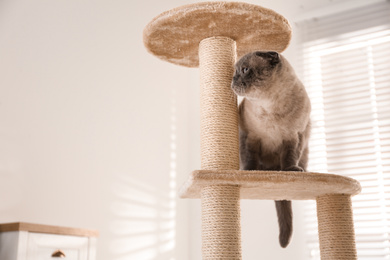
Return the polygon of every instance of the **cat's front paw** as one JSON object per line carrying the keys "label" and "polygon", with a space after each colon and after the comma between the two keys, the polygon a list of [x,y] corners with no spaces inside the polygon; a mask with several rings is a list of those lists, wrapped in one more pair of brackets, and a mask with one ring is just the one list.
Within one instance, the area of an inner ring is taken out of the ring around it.
{"label": "cat's front paw", "polygon": [[282,170],[285,171],[290,171],[303,172],[304,170],[304,169],[296,165],[292,165],[294,166],[290,166]]}

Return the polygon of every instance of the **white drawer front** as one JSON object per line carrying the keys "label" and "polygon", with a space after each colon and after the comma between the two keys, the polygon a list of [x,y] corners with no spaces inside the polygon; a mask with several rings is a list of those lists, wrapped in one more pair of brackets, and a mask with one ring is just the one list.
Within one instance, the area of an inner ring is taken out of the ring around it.
{"label": "white drawer front", "polygon": [[53,260],[61,258],[52,257],[52,255],[55,251],[60,250],[64,253],[66,257],[62,259],[71,260],[88,260],[88,238],[86,237],[69,236],[57,235],[45,234],[33,233],[29,233],[28,237],[27,254],[27,260]]}

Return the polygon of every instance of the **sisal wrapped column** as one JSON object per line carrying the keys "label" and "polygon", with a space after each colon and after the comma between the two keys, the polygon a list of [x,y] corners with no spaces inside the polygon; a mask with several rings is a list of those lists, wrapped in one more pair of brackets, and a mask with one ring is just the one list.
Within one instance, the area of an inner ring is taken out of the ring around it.
{"label": "sisal wrapped column", "polygon": [[211,259],[215,260],[223,259],[234,260],[242,259],[241,254],[241,237],[240,214],[240,187],[236,185],[232,186],[224,185],[207,186],[201,190],[202,218],[202,259]]}
{"label": "sisal wrapped column", "polygon": [[201,163],[202,169],[213,169],[217,170],[226,169],[239,169],[239,151],[237,101],[236,96],[231,89],[231,83],[234,72],[234,67],[236,56],[236,45],[235,41],[229,38],[221,37],[211,37],[201,41],[199,48],[200,88],[200,100],[201,104],[200,108],[201,144]]}
{"label": "sisal wrapped column", "polygon": [[338,194],[322,195],[316,199],[317,203],[318,230],[319,234],[321,256],[321,260],[355,260],[357,259],[353,218],[351,199],[350,195]]}
{"label": "sisal wrapped column", "polygon": [[[236,44],[233,39],[222,37],[211,37],[201,41],[199,48],[200,81],[201,87],[200,95],[201,103],[201,161],[202,169],[214,170],[239,169],[238,119],[236,97],[232,91],[230,86],[234,70],[234,65],[236,57]],[[236,185],[210,185],[201,189],[202,211],[202,255],[204,260],[228,259],[230,260],[241,259],[240,196],[240,187]]]}

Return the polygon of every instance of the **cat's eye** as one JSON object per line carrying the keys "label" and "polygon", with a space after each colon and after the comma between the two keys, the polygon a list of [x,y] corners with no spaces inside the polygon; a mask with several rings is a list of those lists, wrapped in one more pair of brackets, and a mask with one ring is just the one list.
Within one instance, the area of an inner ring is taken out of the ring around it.
{"label": "cat's eye", "polygon": [[240,70],[242,70],[242,74],[243,72],[244,74],[248,72],[249,70],[249,68],[248,67],[244,67]]}

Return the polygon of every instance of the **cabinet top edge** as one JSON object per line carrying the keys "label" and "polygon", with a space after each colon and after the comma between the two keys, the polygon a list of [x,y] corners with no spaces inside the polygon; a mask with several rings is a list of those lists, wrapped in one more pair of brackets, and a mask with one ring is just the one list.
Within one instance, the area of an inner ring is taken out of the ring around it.
{"label": "cabinet top edge", "polygon": [[11,223],[0,223],[0,232],[21,231],[26,231],[36,233],[58,234],[59,235],[68,235],[88,237],[98,237],[100,233],[96,230],[78,228],[74,228],[57,226],[37,224],[22,222],[15,222]]}

